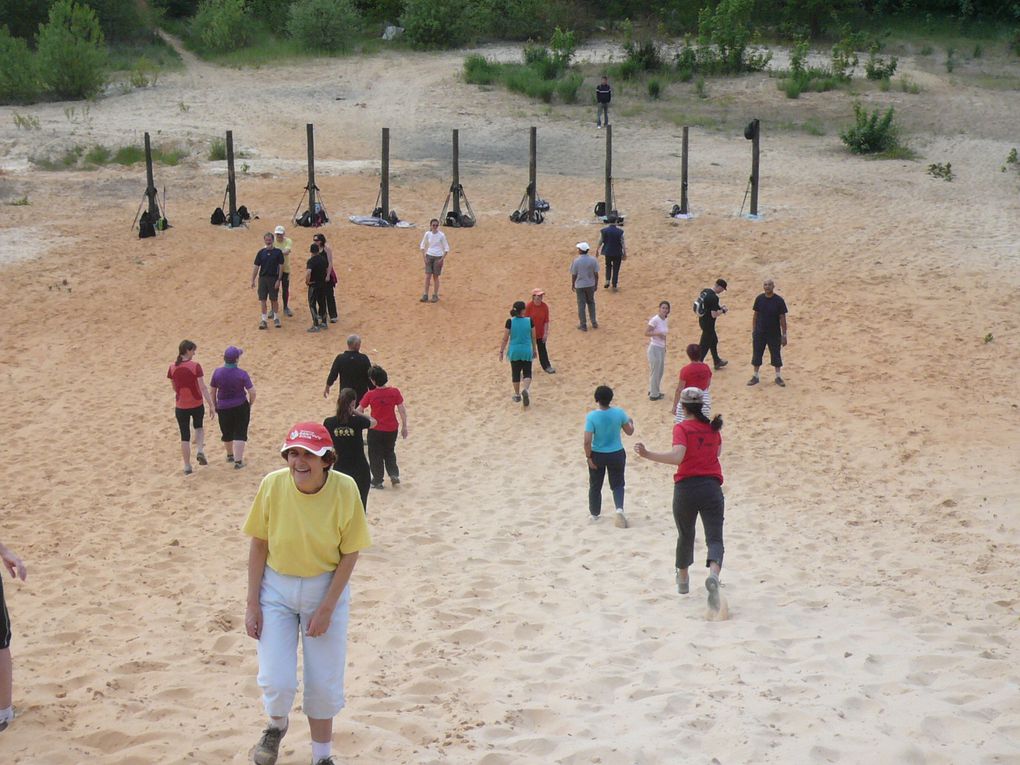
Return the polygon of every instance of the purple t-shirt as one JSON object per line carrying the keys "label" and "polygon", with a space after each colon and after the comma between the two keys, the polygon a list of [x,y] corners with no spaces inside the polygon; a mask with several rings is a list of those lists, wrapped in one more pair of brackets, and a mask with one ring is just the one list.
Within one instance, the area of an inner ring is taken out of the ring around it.
{"label": "purple t-shirt", "polygon": [[216,400],[217,409],[230,409],[247,403],[246,390],[251,389],[253,385],[247,372],[238,367],[217,367],[212,376],[210,386],[217,389]]}

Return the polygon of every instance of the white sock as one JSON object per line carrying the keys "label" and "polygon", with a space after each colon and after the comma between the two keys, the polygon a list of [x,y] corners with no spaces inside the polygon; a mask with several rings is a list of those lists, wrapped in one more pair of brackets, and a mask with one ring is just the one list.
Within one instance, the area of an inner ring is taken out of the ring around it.
{"label": "white sock", "polygon": [[282,723],[271,717],[270,716],[268,726],[270,728],[275,728],[285,732],[288,728],[289,724],[289,719],[283,719]]}
{"label": "white sock", "polygon": [[311,741],[312,751],[313,765],[331,756],[331,742],[322,742]]}
{"label": "white sock", "polygon": [[624,509],[622,508],[616,508],[616,512],[621,514],[624,513]]}
{"label": "white sock", "polygon": [[267,319],[267,314],[263,313],[262,315],[261,313],[261,319],[262,321],[266,321]]}
{"label": "white sock", "polygon": [[5,709],[0,709],[0,722],[8,722],[13,720],[15,715],[14,714],[13,706],[10,706]]}

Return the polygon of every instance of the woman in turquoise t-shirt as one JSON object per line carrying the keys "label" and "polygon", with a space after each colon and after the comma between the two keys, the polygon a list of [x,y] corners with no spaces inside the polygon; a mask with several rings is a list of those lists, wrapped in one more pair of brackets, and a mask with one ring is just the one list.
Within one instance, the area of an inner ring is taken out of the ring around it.
{"label": "woman in turquoise t-shirt", "polygon": [[598,407],[587,414],[585,421],[584,448],[589,472],[589,510],[592,521],[598,521],[601,513],[601,492],[607,470],[616,508],[615,526],[625,529],[628,525],[624,509],[626,452],[623,447],[620,434],[621,430],[628,435],[634,434],[634,422],[622,408],[611,406],[614,391],[606,385],[597,386],[594,395]]}
{"label": "woman in turquoise t-shirt", "polygon": [[513,401],[518,402],[523,401],[523,406],[528,407],[530,403],[529,391],[532,378],[532,361],[536,352],[535,330],[531,319],[523,316],[527,305],[522,301],[516,301],[510,312],[510,317],[507,321],[499,352],[499,360],[503,361],[504,351],[511,365],[512,381],[514,392]]}

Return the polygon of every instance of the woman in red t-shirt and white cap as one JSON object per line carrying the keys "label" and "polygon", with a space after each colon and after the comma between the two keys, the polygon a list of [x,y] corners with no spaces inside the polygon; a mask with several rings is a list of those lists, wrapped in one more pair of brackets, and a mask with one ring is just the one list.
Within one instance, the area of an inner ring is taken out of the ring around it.
{"label": "woman in red t-shirt and white cap", "polygon": [[695,521],[700,514],[708,549],[706,564],[710,571],[705,583],[708,594],[708,606],[715,611],[719,610],[719,582],[724,550],[723,540],[724,498],[721,488],[723,477],[720,463],[722,418],[718,415],[710,421],[703,411],[704,393],[700,388],[688,387],[681,391],[680,402],[686,419],[674,425],[671,452],[649,452],[643,443],[636,443],[634,448],[638,456],[653,461],[676,466],[672,510],[678,533],[676,549],[676,583],[680,594],[689,593],[689,568],[694,559]]}

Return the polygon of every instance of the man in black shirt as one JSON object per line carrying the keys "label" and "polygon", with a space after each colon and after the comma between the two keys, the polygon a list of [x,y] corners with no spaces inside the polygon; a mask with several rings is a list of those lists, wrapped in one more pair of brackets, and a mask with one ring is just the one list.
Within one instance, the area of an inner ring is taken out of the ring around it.
{"label": "man in black shirt", "polygon": [[282,276],[282,267],[285,259],[282,251],[275,247],[273,234],[267,232],[264,236],[265,247],[258,252],[254,261],[251,284],[252,289],[256,289],[256,278],[258,282],[258,297],[261,307],[261,317],[259,329],[263,330],[267,328],[267,297],[271,302],[275,325],[277,329],[281,327],[278,299]]}
{"label": "man in black shirt", "polygon": [[327,379],[323,397],[328,398],[332,385],[339,380],[341,388],[351,388],[355,390],[358,403],[369,389],[369,381],[368,374],[371,364],[368,356],[360,352],[361,338],[355,334],[351,334],[347,339],[347,351],[337,356],[333,362]]}
{"label": "man in black shirt", "polygon": [[727,289],[727,282],[719,277],[712,288],[706,288],[702,293],[703,314],[699,318],[699,325],[702,331],[700,342],[701,356],[701,361],[704,361],[708,354],[712,355],[715,369],[718,370],[727,365],[728,361],[721,358],[718,352],[718,339],[715,326],[717,318],[727,312],[727,308],[720,304],[719,295]]}
{"label": "man in black shirt", "polygon": [[747,384],[751,386],[759,383],[759,369],[762,363],[764,350],[768,345],[771,364],[776,370],[775,384],[785,388],[785,383],[780,374],[782,366],[781,347],[787,346],[787,328],[786,315],[788,311],[784,299],[774,292],[774,280],[766,279],[763,284],[764,292],[756,298],[753,307],[753,318],[752,327],[753,349],[752,364],[755,372]]}
{"label": "man in black shirt", "polygon": [[623,230],[616,225],[618,219],[614,215],[607,213],[607,220],[609,225],[601,229],[599,242],[596,251],[596,258],[601,253],[605,259],[605,279],[604,288],[608,289],[611,283],[614,293],[618,288],[619,274],[623,259],[627,257],[626,247]]}
{"label": "man in black shirt", "polygon": [[603,115],[605,119],[605,126],[609,126],[608,108],[612,95],[612,90],[607,76],[603,75],[600,83],[596,88],[597,112],[597,127],[601,129]]}
{"label": "man in black shirt", "polygon": [[325,252],[321,251],[317,243],[310,246],[311,257],[307,260],[306,267],[305,282],[308,287],[308,302],[313,321],[313,325],[306,331],[313,332],[328,329],[328,322],[326,298],[326,293],[329,265]]}

